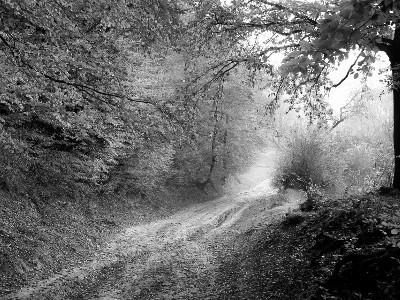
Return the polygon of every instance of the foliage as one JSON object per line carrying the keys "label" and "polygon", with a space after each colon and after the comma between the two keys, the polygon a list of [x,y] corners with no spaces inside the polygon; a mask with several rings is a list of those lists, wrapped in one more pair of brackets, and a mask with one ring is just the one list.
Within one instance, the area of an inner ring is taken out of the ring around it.
{"label": "foliage", "polygon": [[341,156],[346,166],[344,173],[347,191],[350,193],[362,193],[372,191],[384,186],[390,186],[393,178],[393,160],[391,150],[393,148],[392,135],[392,127],[393,121],[391,120],[392,110],[389,103],[384,100],[374,100],[366,103],[366,108],[362,116],[354,116],[344,122],[333,132],[336,146],[342,154]]}
{"label": "foliage", "polygon": [[290,139],[285,146],[286,148],[283,153],[274,176],[274,186],[286,188],[293,187],[300,188],[306,191],[315,187],[320,188],[329,188],[340,187],[340,176],[343,166],[334,154],[333,150],[327,142],[325,133],[316,129],[303,130],[294,131],[290,137]]}
{"label": "foliage", "polygon": [[[159,26],[165,25],[164,35],[167,39],[176,24],[175,8],[159,1],[149,1],[146,6],[131,3],[107,1],[96,2],[78,1],[40,1],[0,1],[0,13],[3,26],[0,34],[2,58],[1,62],[2,70],[0,98],[2,132],[8,139],[2,139],[2,145],[12,153],[23,153],[25,161],[6,157],[7,163],[15,162],[11,169],[20,173],[21,182],[13,185],[12,190],[20,191],[28,182],[21,181],[25,175],[31,186],[39,188],[57,185],[60,191],[67,187],[70,191],[84,183],[94,189],[117,163],[117,158],[131,147],[143,147],[150,135],[157,135],[165,123],[152,130],[149,126],[153,118],[160,118],[154,104],[139,98],[146,95],[138,95],[130,88],[134,83],[135,78],[127,72],[126,58],[133,51],[144,57],[143,50],[158,43],[162,38],[153,36],[160,31],[142,26],[144,18],[152,16]],[[8,182],[13,177],[6,175]]]}
{"label": "foliage", "polygon": [[[325,278],[322,285],[316,293],[314,297],[331,297],[355,299],[361,297],[367,297],[373,299],[387,299],[398,299],[398,274],[397,261],[400,256],[397,231],[392,229],[397,227],[398,219],[397,214],[393,207],[398,207],[396,197],[384,197],[374,194],[370,194],[355,198],[349,198],[344,201],[325,201],[317,213],[316,218],[312,218],[306,222],[309,231],[319,232],[314,239],[314,244],[309,250],[309,255],[314,264],[314,268],[328,268],[330,272],[323,272]],[[387,263],[393,259],[393,263]]]}
{"label": "foliage", "polygon": [[[289,214],[280,222],[252,230],[251,235],[247,232],[235,237],[234,255],[223,257],[230,263],[221,265],[221,274],[229,279],[222,293],[227,297],[241,293],[245,299],[255,295],[261,298],[271,295],[277,299],[397,299],[399,294],[399,262],[400,254],[399,247],[393,247],[393,241],[399,241],[400,234],[394,234],[390,232],[400,224],[397,210],[398,206],[398,195],[383,197],[373,193],[357,197],[351,196],[344,199],[323,199],[312,213],[302,213],[298,211]],[[240,289],[232,278],[241,278]]]}
{"label": "foliage", "polygon": [[171,175],[172,166],[174,154],[175,154],[172,145],[166,144],[164,145],[159,145],[152,149],[138,149],[129,156],[118,158],[118,163],[110,172],[107,180],[103,182],[102,191],[106,193],[111,193],[148,196],[154,196],[157,192],[161,191],[167,180]]}
{"label": "foliage", "polygon": [[[280,122],[289,125],[292,113],[277,121],[275,127],[282,136],[277,142],[283,152],[275,177],[275,184],[279,187],[297,186],[310,191],[316,188],[316,192],[323,187],[335,187],[337,192],[344,191],[349,194],[361,194],[379,189],[382,186],[390,186],[393,172],[393,159],[391,154],[392,144],[392,122],[390,118],[392,111],[384,100],[372,100],[365,103],[365,108],[362,114],[350,116],[339,125],[332,128],[318,128],[310,127],[294,131],[290,131],[281,126]],[[302,123],[298,122],[291,125],[300,128],[305,128]],[[376,109],[378,104],[380,109]]]}
{"label": "foliage", "polygon": [[223,80],[211,86],[206,90],[196,96],[197,109],[193,112],[191,126],[191,135],[189,140],[180,139],[176,146],[177,155],[174,160],[174,166],[175,172],[173,176],[174,181],[181,184],[197,184],[206,182],[210,179],[217,187],[225,184],[228,177],[237,173],[251,160],[253,153],[263,145],[263,124],[268,123],[263,113],[264,98],[258,95],[259,87],[252,87],[249,82],[250,72],[244,68],[239,67],[225,75]]}
{"label": "foliage", "polygon": [[[134,1],[10,1],[0,1],[1,30],[0,37],[1,64],[3,71],[0,78],[0,109],[2,160],[5,172],[1,176],[2,187],[11,191],[34,194],[44,190],[72,196],[93,192],[124,193],[147,196],[167,184],[189,185],[193,182],[215,181],[222,185],[226,176],[237,171],[250,157],[251,149],[243,150],[243,145],[255,146],[259,141],[252,130],[263,116],[258,111],[262,104],[253,105],[253,90],[249,85],[250,72],[244,68],[236,70],[236,75],[230,77],[228,68],[221,63],[226,55],[234,55],[241,49],[236,40],[226,44],[228,33],[202,35],[207,29],[198,19],[209,19],[208,8],[215,14],[220,14],[217,2],[196,4],[162,0]],[[254,118],[248,120],[237,112],[245,110],[250,113],[257,111]],[[238,130],[242,122],[247,122],[246,130]],[[210,67],[214,69],[214,74],[207,73]]]}
{"label": "foliage", "polygon": [[259,47],[251,48],[253,60],[260,59],[259,63],[268,70],[273,69],[268,58],[274,53],[283,51],[286,55],[280,67],[280,79],[276,83],[276,93],[289,96],[288,101],[294,106],[301,106],[310,111],[316,111],[323,112],[326,108],[323,98],[326,91],[338,86],[342,83],[332,83],[328,75],[336,66],[338,62],[349,58],[350,50],[356,50],[359,54],[355,62],[351,66],[343,81],[351,75],[358,77],[360,73],[370,74],[372,64],[375,60],[375,51],[386,51],[389,57],[392,53],[396,43],[392,38],[399,20],[398,6],[395,1],[390,0],[384,1],[379,0],[347,1],[275,1],[257,0],[252,2],[236,1],[225,9],[236,16],[227,20],[216,18],[215,24],[227,31],[236,31],[238,36],[264,36],[256,39]]}
{"label": "foliage", "polygon": [[[384,47],[382,39],[394,31],[388,24],[397,20],[396,9],[392,13],[375,1],[364,1],[360,7],[354,0],[337,3],[315,3],[256,1],[252,5],[243,1],[235,1],[230,5],[223,5],[218,1],[203,1],[192,3],[160,0],[132,1],[8,1],[0,1],[0,12],[3,26],[0,35],[1,65],[4,71],[1,76],[0,105],[1,129],[6,138],[1,142],[7,157],[3,165],[12,170],[2,181],[22,180],[27,173],[32,186],[51,186],[51,182],[62,182],[59,188],[73,191],[75,186],[89,185],[91,189],[122,193],[130,191],[140,194],[146,194],[165,183],[184,184],[215,182],[220,185],[242,168],[262,141],[260,128],[268,123],[263,115],[265,95],[256,94],[261,80],[276,87],[271,104],[283,93],[292,108],[300,103],[309,121],[324,123],[331,112],[322,98],[324,91],[320,83],[325,82],[331,65],[347,56],[346,51],[370,47],[359,55],[357,68],[368,72],[365,66],[373,62],[373,47]],[[288,55],[279,71],[272,64],[268,58],[283,51]],[[314,177],[302,180],[319,181],[316,185],[325,185],[323,175],[302,174],[297,176]],[[364,147],[359,149],[368,157],[377,154]],[[315,167],[308,163],[306,169],[316,169],[323,162],[315,162]],[[6,183],[16,190],[25,185]],[[18,155],[22,155],[24,163],[18,164]],[[347,154],[357,156],[357,152],[353,149]],[[373,25],[380,25],[372,32]],[[6,166],[14,161],[13,167]]]}
{"label": "foliage", "polygon": [[[388,56],[392,73],[391,86],[394,90],[394,97],[399,99],[398,86],[400,55],[400,31],[399,22],[400,18],[398,2],[392,0],[332,1],[278,1],[257,0],[253,1],[234,1],[209,14],[206,24],[210,31],[226,34],[230,41],[239,41],[244,49],[233,54],[229,53],[225,60],[225,67],[238,62],[243,63],[254,69],[261,69],[272,75],[271,80],[273,101],[271,101],[268,108],[273,111],[280,99],[289,103],[291,109],[303,110],[311,123],[326,123],[331,117],[332,112],[325,101],[327,93],[340,85],[351,76],[357,79],[361,74],[365,77],[371,75],[377,52],[382,50]],[[329,75],[342,61],[353,58],[351,53],[356,53],[356,57],[343,78],[337,82],[332,82]],[[395,146],[400,144],[400,121],[395,117],[394,130],[395,162],[399,156],[400,148]],[[400,159],[395,165],[394,186],[400,185]],[[282,63],[278,70],[273,64],[271,58],[284,54]]]}

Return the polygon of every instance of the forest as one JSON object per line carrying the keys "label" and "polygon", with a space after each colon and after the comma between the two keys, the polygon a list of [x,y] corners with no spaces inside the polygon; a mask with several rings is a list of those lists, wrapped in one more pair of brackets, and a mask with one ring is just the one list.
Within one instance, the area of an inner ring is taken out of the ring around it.
{"label": "forest", "polygon": [[0,0],[0,253],[0,298],[9,299],[400,299],[400,2],[394,0]]}

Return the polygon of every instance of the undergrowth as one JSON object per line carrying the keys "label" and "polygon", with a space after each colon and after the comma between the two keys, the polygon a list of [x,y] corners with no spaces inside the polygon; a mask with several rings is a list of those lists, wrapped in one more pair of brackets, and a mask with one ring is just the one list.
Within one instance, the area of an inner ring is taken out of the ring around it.
{"label": "undergrowth", "polygon": [[[221,299],[240,299],[321,300],[321,299],[344,300],[368,299],[373,300],[397,300],[400,296],[400,235],[398,230],[400,223],[398,196],[382,196],[374,193],[361,196],[351,196],[335,200],[326,198],[316,201],[313,211],[309,212],[294,211],[286,216],[281,222],[273,223],[235,238],[234,253],[228,258],[224,254],[220,272],[226,282]],[[231,278],[240,278],[236,282]]]}
{"label": "undergrowth", "polygon": [[299,188],[311,193],[346,194],[363,194],[391,184],[391,176],[393,167],[392,146],[387,137],[376,132],[371,136],[364,136],[359,133],[340,132],[332,133],[324,129],[311,127],[304,129],[299,129],[288,134],[283,146],[274,176],[273,183],[277,188]]}

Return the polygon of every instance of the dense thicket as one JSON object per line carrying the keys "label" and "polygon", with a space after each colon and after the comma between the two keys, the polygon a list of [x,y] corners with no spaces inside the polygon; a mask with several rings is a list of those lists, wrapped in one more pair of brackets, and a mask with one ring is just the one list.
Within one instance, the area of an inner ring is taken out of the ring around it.
{"label": "dense thicket", "polygon": [[[198,19],[206,18],[211,4],[205,6],[162,0],[136,1],[0,1],[0,47],[2,72],[0,76],[0,133],[1,137],[0,180],[2,189],[31,194],[48,192],[78,196],[89,191],[148,195],[168,184],[193,185],[203,189],[217,189],[229,175],[237,170],[251,153],[251,149],[258,141],[254,129],[262,117],[261,104],[254,104],[253,89],[248,86],[249,71],[240,67],[229,77],[227,70],[219,71],[219,61],[225,56],[238,50],[238,45],[224,43],[227,33],[206,35],[207,29]],[[247,117],[239,112],[249,112],[252,117]],[[212,68],[218,73],[207,72]]]}

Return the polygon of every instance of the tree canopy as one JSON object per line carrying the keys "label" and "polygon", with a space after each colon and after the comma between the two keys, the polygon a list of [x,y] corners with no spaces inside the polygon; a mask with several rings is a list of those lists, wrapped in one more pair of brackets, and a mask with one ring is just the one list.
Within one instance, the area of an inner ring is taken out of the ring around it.
{"label": "tree canopy", "polygon": [[[325,101],[330,90],[339,86],[349,77],[369,76],[372,71],[372,65],[375,61],[377,52],[384,51],[390,59],[392,74],[391,86],[394,92],[394,142],[396,163],[395,168],[394,187],[400,187],[400,174],[398,158],[400,151],[399,117],[400,112],[396,104],[400,102],[398,93],[400,29],[399,25],[400,15],[398,3],[392,0],[354,0],[332,1],[277,1],[256,0],[252,1],[233,1],[212,14],[208,23],[211,30],[228,33],[235,36],[243,46],[242,51],[228,58],[225,62],[239,61],[249,63],[272,74],[274,89],[275,101],[270,103],[273,107],[281,97],[289,102],[293,108],[299,106],[305,110],[312,121],[317,121],[324,118],[331,113]],[[356,53],[353,62],[343,78],[337,82],[331,82],[329,75],[339,62],[352,58],[351,53]],[[277,53],[285,55],[279,70],[274,68],[270,58]]]}
{"label": "tree canopy", "polygon": [[[0,104],[1,166],[4,171],[0,179],[1,185],[11,190],[28,192],[44,185],[73,194],[89,185],[99,191],[129,191],[144,195],[156,190],[167,181],[180,184],[214,185],[213,181],[222,182],[242,165],[251,152],[240,148],[246,141],[255,146],[258,142],[255,132],[245,129],[238,135],[236,129],[241,121],[253,130],[263,117],[259,104],[253,104],[253,89],[238,75],[248,76],[249,71],[234,65],[225,65],[224,59],[226,52],[237,52],[240,47],[236,42],[225,43],[227,34],[210,32],[200,18],[206,18],[211,4],[160,0],[138,1],[7,1],[0,1],[0,44],[2,73],[0,77]],[[244,119],[233,110],[254,111],[255,118]],[[236,76],[227,77],[227,68],[237,67]],[[231,97],[234,90],[241,98]],[[210,66],[216,73],[210,75]]]}
{"label": "tree canopy", "polygon": [[[86,1],[59,0],[55,1],[1,0],[0,5],[0,63],[2,67],[0,94],[1,149],[5,154],[0,164],[6,172],[2,179],[4,186],[22,186],[18,182],[24,173],[28,181],[45,176],[44,182],[67,176],[69,182],[114,188],[122,182],[133,184],[135,191],[151,190],[163,181],[209,184],[214,180],[223,182],[241,166],[249,152],[244,145],[254,146],[260,142],[260,128],[269,123],[263,112],[261,97],[256,97],[258,86],[267,87],[272,93],[267,99],[266,107],[271,110],[282,98],[294,108],[302,107],[311,122],[327,122],[331,112],[324,96],[350,76],[368,75],[377,51],[385,51],[391,61],[395,99],[399,97],[397,86],[400,41],[399,24],[399,11],[396,1],[360,0],[326,1],[263,0],[222,2],[217,0],[193,1],[152,0]],[[338,82],[331,82],[328,75],[338,62],[349,58],[354,51],[356,57],[344,78]],[[395,145],[396,159],[400,151],[399,110],[395,105]],[[272,61],[279,55],[285,56],[279,68]],[[400,175],[396,175],[394,186],[400,185]],[[244,110],[252,117],[244,117]]]}

